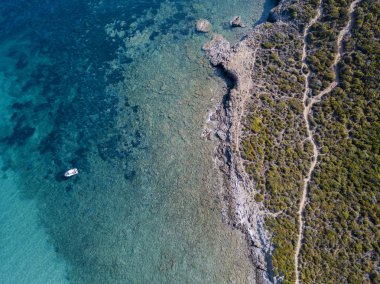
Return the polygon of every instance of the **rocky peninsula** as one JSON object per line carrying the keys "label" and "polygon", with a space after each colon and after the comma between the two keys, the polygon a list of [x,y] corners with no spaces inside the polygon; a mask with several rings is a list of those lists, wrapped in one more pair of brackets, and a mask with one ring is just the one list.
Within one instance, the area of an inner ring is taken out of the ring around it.
{"label": "rocky peninsula", "polygon": [[[345,282],[353,272],[365,283],[378,276],[378,259],[375,255],[374,240],[369,241],[367,252],[372,258],[365,257],[363,251],[351,255],[358,263],[365,258],[372,271],[365,274],[363,266],[353,268],[336,256],[327,256],[322,250],[330,249],[330,245],[315,242],[312,238],[324,238],[313,231],[320,230],[335,236],[346,225],[341,220],[339,225],[331,223],[341,213],[332,213],[330,221],[325,217],[309,216],[308,209],[320,206],[318,202],[334,204],[334,200],[318,200],[318,195],[324,194],[316,181],[326,165],[325,158],[335,158],[335,153],[328,151],[326,135],[318,123],[327,125],[336,118],[325,120],[320,118],[324,111],[324,101],[337,96],[336,89],[343,90],[346,78],[340,79],[343,60],[353,56],[347,52],[345,45],[351,40],[351,49],[356,50],[353,37],[361,35],[351,32],[359,15],[355,14],[357,8],[364,0],[330,3],[319,0],[312,1],[282,0],[272,11],[267,22],[254,27],[240,42],[233,46],[220,35],[215,35],[203,48],[212,65],[223,70],[225,77],[233,83],[221,104],[211,118],[214,123],[214,133],[220,142],[216,152],[220,168],[225,175],[223,196],[225,220],[245,234],[250,245],[252,260],[256,268],[257,283],[303,283],[332,281]],[[360,11],[363,17],[380,7],[372,3],[363,5]],[[336,239],[336,245],[348,255],[349,245]],[[339,274],[339,266],[330,262],[335,258],[347,270]],[[374,182],[369,189],[362,188],[371,194],[376,192]],[[363,231],[374,230],[375,222],[370,223]],[[314,267],[323,267],[324,263],[330,263],[327,271]],[[347,168],[343,167],[335,170],[345,172]],[[326,33],[330,34],[328,40],[323,41]],[[324,63],[325,56],[333,59]],[[343,203],[349,204],[350,200],[344,199]],[[351,239],[351,244],[360,240]],[[367,212],[373,209],[361,208]],[[327,179],[323,183],[334,182]],[[374,88],[380,90],[378,84]],[[318,58],[319,66],[315,63]]]}

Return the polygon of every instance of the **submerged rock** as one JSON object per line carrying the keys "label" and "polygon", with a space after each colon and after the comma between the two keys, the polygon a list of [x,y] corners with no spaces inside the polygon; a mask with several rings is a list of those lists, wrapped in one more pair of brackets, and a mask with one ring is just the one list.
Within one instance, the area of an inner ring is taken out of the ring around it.
{"label": "submerged rock", "polygon": [[243,24],[241,17],[239,16],[237,16],[233,18],[230,22],[231,27],[245,27],[244,22]]}
{"label": "submerged rock", "polygon": [[207,33],[211,31],[212,27],[211,23],[208,20],[204,19],[199,19],[198,21],[197,19],[196,25],[196,29],[198,32],[202,32]]}

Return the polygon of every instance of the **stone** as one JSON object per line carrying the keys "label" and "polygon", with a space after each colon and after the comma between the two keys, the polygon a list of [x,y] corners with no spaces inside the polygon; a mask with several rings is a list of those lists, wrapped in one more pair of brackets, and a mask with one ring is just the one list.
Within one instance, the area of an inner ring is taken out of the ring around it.
{"label": "stone", "polygon": [[202,48],[206,53],[211,63],[215,66],[223,62],[226,62],[228,59],[231,47],[230,44],[223,36],[217,34],[213,36],[212,40],[206,43]]}
{"label": "stone", "polygon": [[199,32],[207,33],[211,31],[212,27],[211,23],[208,20],[204,19],[198,19],[196,23],[196,30]]}
{"label": "stone", "polygon": [[217,136],[220,140],[225,141],[226,141],[227,137],[226,133],[221,130],[218,130],[216,133]]}
{"label": "stone", "polygon": [[230,22],[230,25],[233,27],[245,27],[245,25],[244,25],[240,16],[238,16],[234,17]]}

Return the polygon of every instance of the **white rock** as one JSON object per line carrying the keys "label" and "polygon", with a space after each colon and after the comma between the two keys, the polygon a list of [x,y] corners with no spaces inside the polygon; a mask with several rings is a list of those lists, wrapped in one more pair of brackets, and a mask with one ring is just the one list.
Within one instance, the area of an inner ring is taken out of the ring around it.
{"label": "white rock", "polygon": [[199,19],[198,21],[197,19],[196,25],[196,29],[198,32],[202,32],[207,33],[211,31],[212,27],[211,23],[208,20],[204,19]]}

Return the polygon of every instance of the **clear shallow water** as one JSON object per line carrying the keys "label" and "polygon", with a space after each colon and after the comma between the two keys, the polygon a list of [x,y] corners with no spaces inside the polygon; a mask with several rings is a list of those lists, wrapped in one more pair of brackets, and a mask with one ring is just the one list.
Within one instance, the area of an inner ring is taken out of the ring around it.
{"label": "clear shallow water", "polygon": [[[254,277],[242,235],[222,223],[217,199],[218,173],[214,170],[211,156],[214,145],[201,139],[200,135],[206,119],[207,109],[213,108],[224,93],[225,82],[216,75],[199,48],[211,37],[194,32],[194,21],[201,17],[209,18],[215,29],[234,42],[244,30],[229,30],[228,21],[235,15],[242,15],[247,24],[253,24],[263,16],[264,1],[141,1],[84,2],[80,1],[2,1],[0,8],[0,103],[1,198],[0,219],[7,229],[1,231],[0,255],[8,260],[0,264],[0,282],[11,283],[61,283],[67,282],[82,283],[247,283]],[[62,173],[70,167],[79,167],[80,175],[68,180],[62,180]],[[267,1],[266,10],[272,5]]]}

